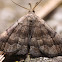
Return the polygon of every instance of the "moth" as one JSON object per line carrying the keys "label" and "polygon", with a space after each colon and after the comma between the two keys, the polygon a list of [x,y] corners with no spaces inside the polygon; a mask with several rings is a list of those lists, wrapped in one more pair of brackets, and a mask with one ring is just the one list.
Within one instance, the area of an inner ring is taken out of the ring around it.
{"label": "moth", "polygon": [[[34,9],[39,3],[40,2],[36,3],[36,6],[31,10],[30,11],[28,14],[22,17],[17,21],[10,27],[0,35],[0,51],[2,51],[6,53],[6,54],[13,55],[11,54],[18,55],[27,55],[29,53],[34,57],[38,57],[44,55],[48,57],[53,57],[58,55],[62,55],[62,39],[58,33],[57,35],[57,31],[56,33],[50,26],[49,28],[49,25],[45,23],[45,21],[40,18],[34,13]],[[21,5],[16,4],[19,6]],[[17,4],[14,2],[13,2],[13,3]],[[23,8],[27,9],[24,7],[23,7]]]}

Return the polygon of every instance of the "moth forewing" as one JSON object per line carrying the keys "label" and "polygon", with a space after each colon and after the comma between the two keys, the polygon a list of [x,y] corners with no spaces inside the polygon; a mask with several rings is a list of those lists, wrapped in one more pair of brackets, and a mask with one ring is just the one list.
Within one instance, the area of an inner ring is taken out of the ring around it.
{"label": "moth forewing", "polygon": [[[8,54],[12,53],[12,55],[15,51],[16,52],[15,55],[26,55],[27,53],[31,53],[29,54],[35,57],[38,57],[44,55],[50,57],[56,56],[60,54],[61,56],[62,54],[61,55],[62,51],[62,47],[61,49],[62,44],[62,40],[59,35],[46,24],[44,20],[41,19],[32,12],[31,12],[26,15],[20,18],[14,25],[9,28],[4,32],[0,35],[0,43],[1,45],[0,50],[2,50],[6,53],[10,53]],[[10,32],[10,36],[9,34]]]}

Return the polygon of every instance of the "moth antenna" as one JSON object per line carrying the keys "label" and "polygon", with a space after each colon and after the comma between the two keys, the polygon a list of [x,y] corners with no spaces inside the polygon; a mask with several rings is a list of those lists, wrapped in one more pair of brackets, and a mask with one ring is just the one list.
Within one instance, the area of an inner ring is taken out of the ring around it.
{"label": "moth antenna", "polygon": [[30,10],[32,10],[32,6],[30,2],[29,4],[30,6]]}
{"label": "moth antenna", "polygon": [[23,9],[29,10],[29,9],[18,4],[11,0],[12,2],[20,7],[25,8]]}
{"label": "moth antenna", "polygon": [[39,4],[42,0],[40,0],[40,1],[36,3],[32,10],[34,11],[34,10]]}

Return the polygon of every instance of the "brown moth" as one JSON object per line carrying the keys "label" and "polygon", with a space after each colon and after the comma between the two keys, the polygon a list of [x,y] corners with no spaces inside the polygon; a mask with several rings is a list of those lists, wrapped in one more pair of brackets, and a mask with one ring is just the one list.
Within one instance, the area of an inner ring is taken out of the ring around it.
{"label": "brown moth", "polygon": [[59,55],[62,55],[62,38],[50,27],[45,23],[45,21],[40,18],[36,15],[35,14],[33,11],[30,11],[28,14],[20,18],[14,25],[10,27],[4,32],[0,35],[0,51],[2,51],[6,53],[7,54],[23,55],[25,55],[29,53],[31,53],[29,54],[35,57],[43,56],[41,55],[44,54],[45,56],[52,57]]}

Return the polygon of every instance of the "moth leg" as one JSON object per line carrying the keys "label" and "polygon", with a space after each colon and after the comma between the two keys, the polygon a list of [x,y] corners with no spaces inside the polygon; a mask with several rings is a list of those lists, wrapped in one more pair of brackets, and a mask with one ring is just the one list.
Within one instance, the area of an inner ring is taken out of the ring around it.
{"label": "moth leg", "polygon": [[27,58],[26,56],[25,62],[30,62],[30,53],[28,53]]}

